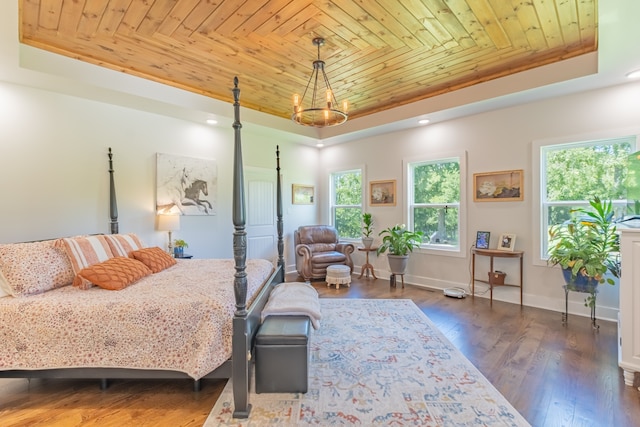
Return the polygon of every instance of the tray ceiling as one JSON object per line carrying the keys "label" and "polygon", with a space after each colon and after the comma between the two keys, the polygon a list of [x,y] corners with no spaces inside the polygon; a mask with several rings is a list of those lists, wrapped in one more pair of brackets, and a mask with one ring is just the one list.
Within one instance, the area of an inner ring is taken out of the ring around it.
{"label": "tray ceiling", "polygon": [[290,118],[292,94],[303,92],[318,52],[311,39],[318,36],[326,39],[321,55],[337,100],[348,99],[350,117],[360,117],[536,67],[597,50],[597,0],[394,0],[362,1],[332,0],[270,0],[266,1],[210,0],[176,0],[154,1],[120,0],[20,0],[20,41],[25,44],[176,87],[224,101],[232,102],[230,89],[234,76],[241,78],[243,106],[280,117]]}

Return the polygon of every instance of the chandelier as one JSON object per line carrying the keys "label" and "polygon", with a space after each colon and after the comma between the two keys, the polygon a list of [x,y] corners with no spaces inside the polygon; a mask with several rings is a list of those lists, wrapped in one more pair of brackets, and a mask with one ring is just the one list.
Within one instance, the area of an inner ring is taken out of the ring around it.
{"label": "chandelier", "polygon": [[[325,62],[320,59],[320,48],[325,42],[324,38],[317,37],[313,39],[313,43],[318,49],[318,59],[313,62],[313,70],[301,99],[297,93],[293,98],[293,111],[292,120],[296,123],[304,126],[321,127],[326,127],[339,125],[345,122],[348,117],[347,110],[348,104],[346,100],[342,103],[342,110],[338,109],[338,104],[334,95],[324,69]],[[308,92],[310,100],[305,108],[305,100],[307,99]]]}

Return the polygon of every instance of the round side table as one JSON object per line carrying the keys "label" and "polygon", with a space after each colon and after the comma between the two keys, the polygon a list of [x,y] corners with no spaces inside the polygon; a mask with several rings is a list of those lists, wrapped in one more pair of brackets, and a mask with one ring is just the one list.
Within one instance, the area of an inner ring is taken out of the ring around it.
{"label": "round side table", "polygon": [[373,265],[369,263],[369,253],[377,251],[378,247],[372,247],[368,248],[362,247],[358,247],[358,251],[365,252],[366,256],[366,260],[364,264],[361,269],[361,273],[359,279],[366,273],[366,278],[369,279],[369,271],[374,279],[378,279],[375,275],[374,269]]}

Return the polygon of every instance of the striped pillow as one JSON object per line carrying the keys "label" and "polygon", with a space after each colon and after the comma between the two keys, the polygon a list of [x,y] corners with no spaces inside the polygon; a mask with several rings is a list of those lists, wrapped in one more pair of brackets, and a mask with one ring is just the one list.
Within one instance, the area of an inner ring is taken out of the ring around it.
{"label": "striped pillow", "polygon": [[[58,239],[58,244],[62,246],[67,254],[71,263],[73,270],[76,275],[83,269],[94,264],[106,261],[114,256],[107,241],[103,235],[98,235],[94,236],[89,236]],[[81,284],[74,280],[74,286],[78,286],[84,289],[91,287],[89,282],[83,280]]]}
{"label": "striped pillow", "polygon": [[104,236],[107,241],[112,252],[114,256],[120,256],[127,257],[130,252],[144,248],[144,245],[137,235],[132,233],[127,234],[120,234],[106,235]]}

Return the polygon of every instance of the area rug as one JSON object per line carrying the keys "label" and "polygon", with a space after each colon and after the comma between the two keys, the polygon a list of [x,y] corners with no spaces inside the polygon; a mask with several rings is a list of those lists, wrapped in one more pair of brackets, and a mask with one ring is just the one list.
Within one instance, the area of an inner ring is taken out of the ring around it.
{"label": "area rug", "polygon": [[231,385],[227,384],[206,422],[204,427],[223,426],[249,427],[260,426],[325,426],[342,425],[382,426],[530,426],[527,422],[472,364],[448,340],[411,300],[357,299],[321,299],[322,319],[320,329],[313,331],[310,341],[309,389],[307,393],[251,393],[249,400],[252,406],[249,419],[232,419],[233,407]]}

